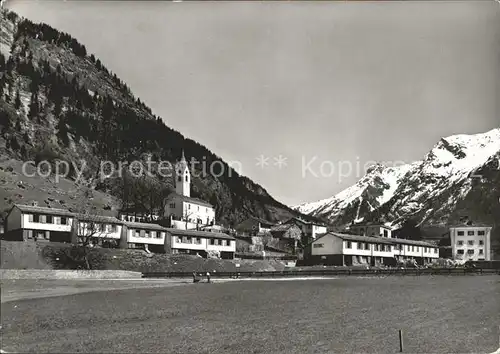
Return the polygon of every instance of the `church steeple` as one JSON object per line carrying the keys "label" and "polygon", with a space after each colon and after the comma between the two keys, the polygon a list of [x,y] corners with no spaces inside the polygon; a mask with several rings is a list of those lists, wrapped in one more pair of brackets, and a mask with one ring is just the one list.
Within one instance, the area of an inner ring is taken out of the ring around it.
{"label": "church steeple", "polygon": [[174,179],[175,185],[176,193],[186,197],[190,197],[190,174],[188,164],[185,158],[184,154],[184,150],[182,150],[182,154],[181,159],[177,164],[175,170],[175,181]]}

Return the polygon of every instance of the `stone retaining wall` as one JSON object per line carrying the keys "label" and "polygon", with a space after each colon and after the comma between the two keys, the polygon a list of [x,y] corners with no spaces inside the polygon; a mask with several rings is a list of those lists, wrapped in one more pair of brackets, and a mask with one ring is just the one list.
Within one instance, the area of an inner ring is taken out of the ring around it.
{"label": "stone retaining wall", "polygon": [[134,279],[141,278],[141,273],[139,272],[112,270],[28,270],[6,269],[0,269],[0,279]]}

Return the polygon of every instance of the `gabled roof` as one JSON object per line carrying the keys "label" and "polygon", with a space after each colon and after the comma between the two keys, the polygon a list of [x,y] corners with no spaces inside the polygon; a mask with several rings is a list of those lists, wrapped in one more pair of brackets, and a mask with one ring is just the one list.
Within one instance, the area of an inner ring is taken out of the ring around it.
{"label": "gabled roof", "polygon": [[324,234],[316,239],[313,243],[324,237],[328,235],[332,235],[348,241],[352,241],[369,243],[390,244],[403,244],[420,246],[429,247],[438,247],[435,245],[427,242],[402,239],[390,238],[381,237],[363,236],[330,232],[325,234]]}
{"label": "gabled roof", "polygon": [[347,234],[335,233],[332,232],[321,235],[317,240],[330,234],[340,238],[344,240],[371,243],[387,244],[391,244],[390,240],[389,238],[377,237],[363,236]]}
{"label": "gabled roof", "polygon": [[19,204],[16,204],[12,207],[14,208],[16,207],[24,213],[37,213],[53,215],[64,216],[73,217],[74,213],[64,209],[53,208],[47,207],[35,206]]}
{"label": "gabled roof", "polygon": [[146,230],[152,230],[167,231],[168,229],[160,225],[151,223],[130,222],[125,221],[124,220],[123,224],[130,228]]}
{"label": "gabled roof", "polygon": [[420,246],[429,247],[437,247],[437,246],[431,243],[423,241],[412,240],[406,239],[390,238],[391,242],[397,244],[403,244]]}
{"label": "gabled roof", "polygon": [[191,203],[196,204],[207,207],[213,208],[213,205],[209,203],[198,198],[196,198],[184,196],[174,192],[175,193],[171,193],[167,198],[168,199],[170,199],[174,197],[177,198],[181,199],[183,201]]}
{"label": "gabled roof", "polygon": [[98,215],[80,214],[74,214],[76,218],[80,221],[87,221],[99,223],[124,224],[122,223],[124,222],[120,220],[115,217],[111,217]]}
{"label": "gabled roof", "polygon": [[299,228],[297,225],[292,223],[293,224],[281,224],[272,226],[270,231],[273,232],[285,232],[289,230],[291,228],[295,227]]}
{"label": "gabled roof", "polygon": [[175,236],[189,236],[193,237],[212,238],[222,239],[235,240],[235,238],[227,234],[220,232],[211,232],[195,230],[186,230],[170,228],[165,228],[166,231]]}
{"label": "gabled roof", "polygon": [[493,227],[491,226],[493,225],[479,222],[477,223],[471,223],[470,225],[465,223],[461,223],[450,225],[450,228],[467,228],[486,227]]}
{"label": "gabled roof", "polygon": [[303,224],[310,225],[323,226],[327,227],[328,225],[322,222],[316,222],[304,220],[297,217],[293,217],[286,221],[287,223],[293,221],[295,221]]}

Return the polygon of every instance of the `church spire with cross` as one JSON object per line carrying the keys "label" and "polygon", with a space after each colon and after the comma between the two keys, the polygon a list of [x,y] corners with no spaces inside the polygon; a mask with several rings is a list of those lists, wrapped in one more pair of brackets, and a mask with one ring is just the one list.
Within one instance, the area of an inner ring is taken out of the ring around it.
{"label": "church spire with cross", "polygon": [[182,148],[181,159],[177,164],[175,170],[175,181],[174,179],[176,193],[183,196],[190,197],[190,181],[191,177],[190,174],[189,167],[185,158],[184,151]]}

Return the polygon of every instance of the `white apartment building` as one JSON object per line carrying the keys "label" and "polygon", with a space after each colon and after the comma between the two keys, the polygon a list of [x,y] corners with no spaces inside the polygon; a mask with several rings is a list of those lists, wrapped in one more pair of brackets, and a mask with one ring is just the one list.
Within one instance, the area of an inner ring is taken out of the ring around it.
{"label": "white apartment building", "polygon": [[136,248],[159,253],[169,253],[169,242],[166,237],[168,229],[157,224],[130,222],[125,222],[124,224],[128,248],[136,249]]}
{"label": "white apartment building", "polygon": [[78,223],[77,233],[78,241],[81,242],[86,238],[91,238],[93,244],[103,245],[104,243],[108,243],[112,247],[118,247],[122,241],[122,248],[124,236],[123,233],[123,223],[118,219],[114,217],[99,216],[95,215],[76,214],[75,216]]}
{"label": "white apartment building", "polygon": [[490,242],[492,226],[482,225],[461,225],[461,226],[450,227],[450,237],[453,259],[460,260],[474,260],[472,261],[484,260],[488,261],[491,260],[491,240]]}
{"label": "white apartment building", "polygon": [[374,237],[336,233],[331,232],[321,236],[310,244],[310,248],[306,256],[308,263],[313,264],[336,265],[377,265],[381,264],[390,265],[395,265],[398,260],[414,259],[421,264],[429,263],[433,259],[439,258],[438,247],[432,244],[419,241],[396,239],[385,237]]}
{"label": "white apartment building", "polygon": [[231,236],[221,232],[210,232],[191,230],[168,229],[167,233],[171,238],[171,249],[174,254],[178,253],[197,254],[203,257],[206,257],[211,254],[220,256],[220,258],[227,259],[232,259],[236,250],[236,240]]}
{"label": "white apartment building", "polygon": [[6,218],[4,239],[15,241],[25,241],[29,240],[40,241],[65,242],[69,242],[73,223],[75,218],[73,213],[69,212],[68,210],[42,207],[35,205],[26,205],[16,204],[10,210]]}

